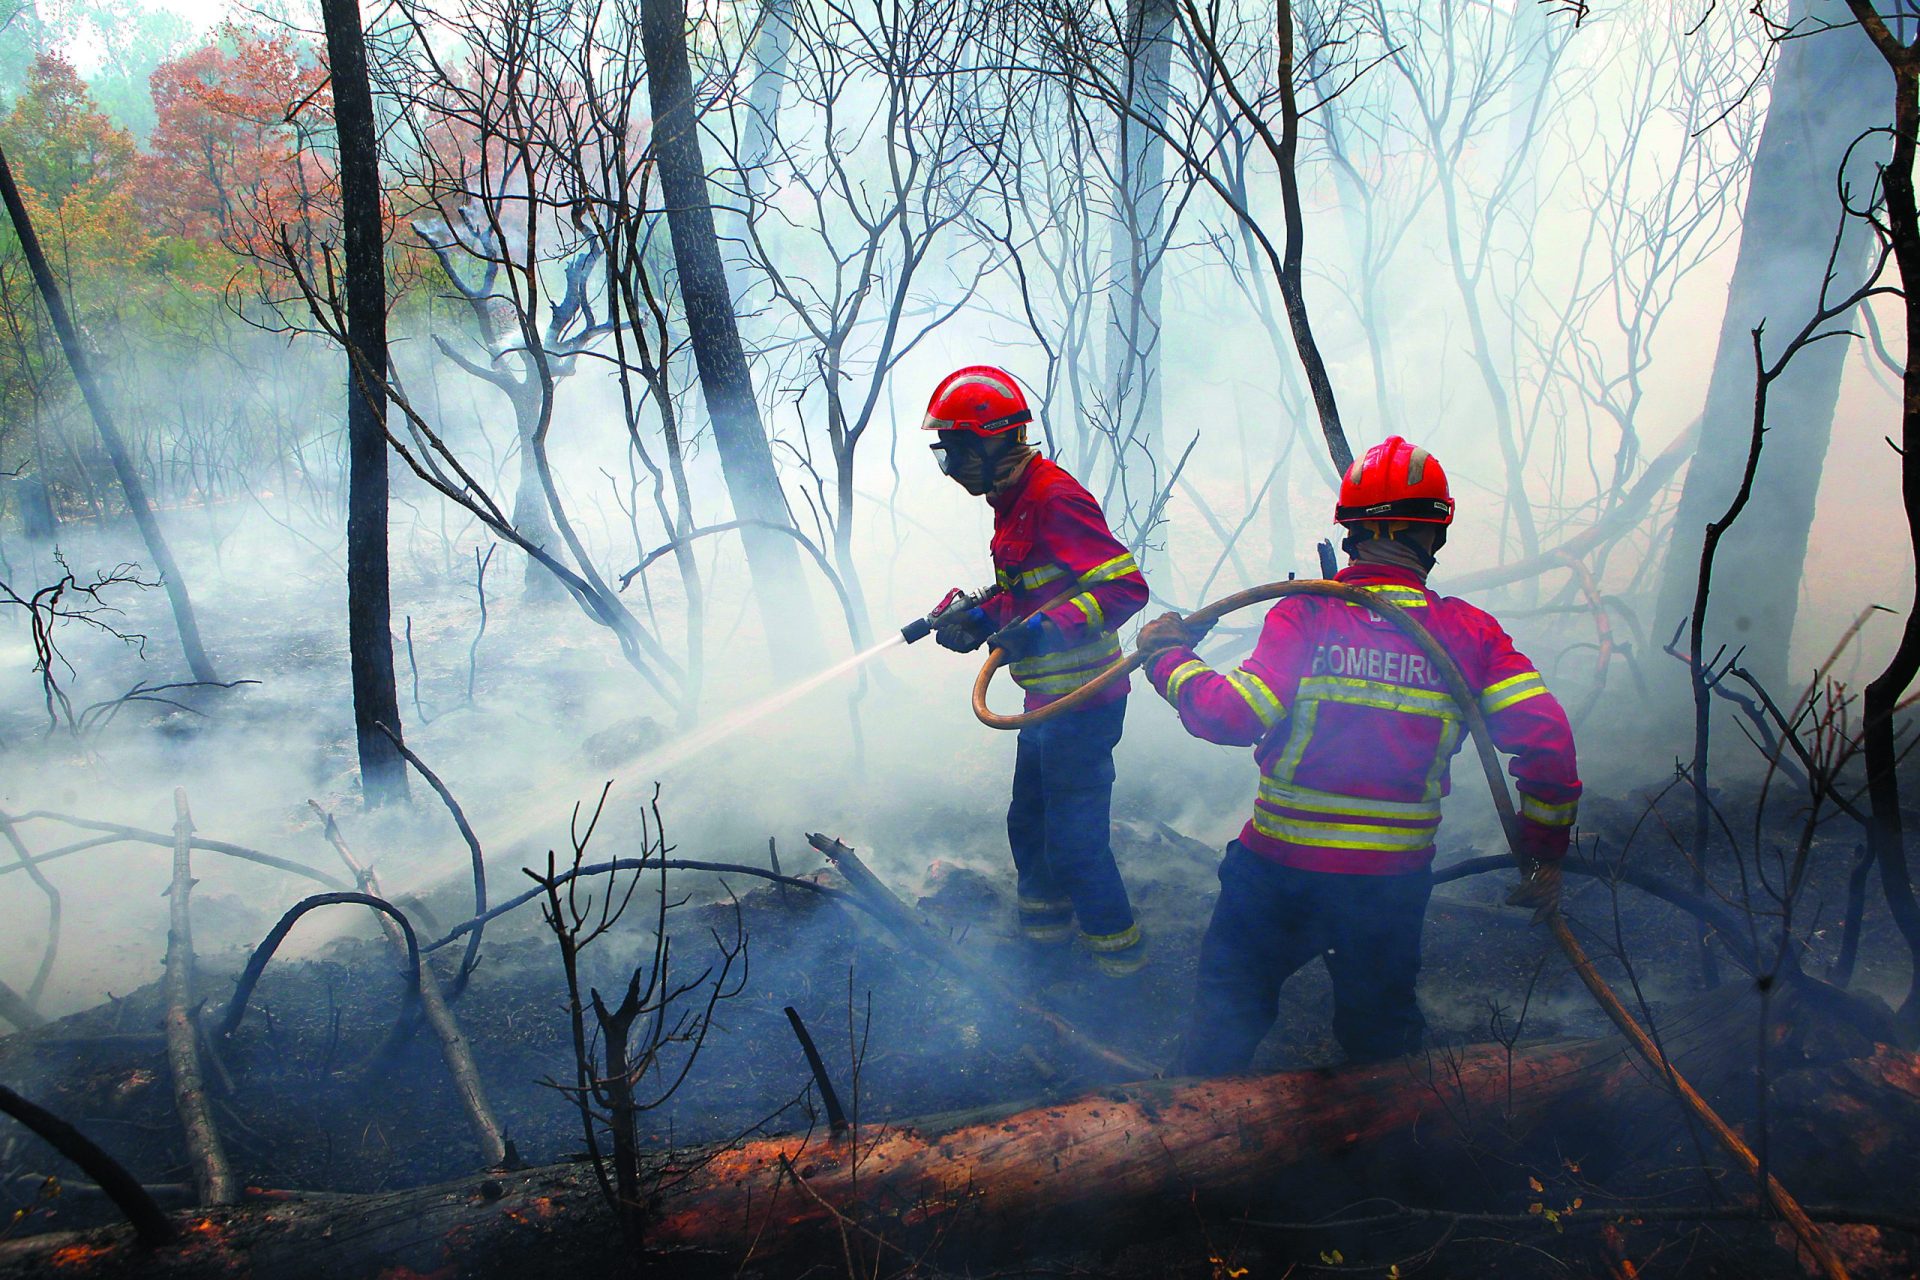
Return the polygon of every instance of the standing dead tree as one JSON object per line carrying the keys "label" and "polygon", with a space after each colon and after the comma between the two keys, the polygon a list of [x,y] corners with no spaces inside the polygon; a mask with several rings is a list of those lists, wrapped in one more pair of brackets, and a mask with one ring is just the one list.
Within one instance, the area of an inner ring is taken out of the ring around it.
{"label": "standing dead tree", "polygon": [[[1850,9],[1893,75],[1893,151],[1879,179],[1885,219],[1878,228],[1889,246],[1898,272],[1906,339],[1899,445],[1902,500],[1908,523],[1914,582],[1920,588],[1920,295],[1920,211],[1916,199],[1914,169],[1920,146],[1920,36],[1910,15],[1888,23],[1867,0],[1847,0]],[[1920,601],[1910,602],[1897,648],[1883,670],[1866,686],[1863,703],[1865,759],[1871,815],[1869,838],[1891,913],[1914,961],[1907,992],[1897,1014],[1909,1044],[1920,1039],[1920,904],[1916,904],[1900,806],[1894,716],[1901,698],[1920,671]]]}
{"label": "standing dead tree", "polygon": [[[1890,114],[1880,58],[1841,0],[1794,0],[1755,8],[1754,26],[1770,58],[1765,116],[1757,136],[1740,216],[1740,234],[1703,409],[1699,447],[1690,459],[1667,546],[1657,605],[1662,630],[1687,614],[1694,587],[1701,532],[1741,486],[1750,424],[1751,329],[1763,319],[1804,316],[1818,305],[1835,221],[1872,191],[1875,166],[1884,160]],[[1741,600],[1710,632],[1711,641],[1745,647],[1745,663],[1770,688],[1796,687],[1801,677],[1790,673],[1790,645],[1803,592],[1801,576],[1850,344],[1825,342],[1796,361],[1772,391],[1773,411],[1794,429],[1777,433],[1753,478],[1754,502],[1769,515],[1719,550],[1722,591]],[[1866,223],[1854,219],[1840,253],[1841,276],[1851,278],[1865,269],[1876,247]],[[1708,28],[1706,57],[1722,56]]]}
{"label": "standing dead tree", "polygon": [[[542,182],[538,160],[544,137],[533,122],[563,108],[567,85],[552,36],[566,5],[505,6],[497,16],[475,11],[451,29],[462,38],[448,47],[446,26],[418,7],[402,11],[409,19],[377,66],[383,95],[409,108],[400,118],[417,131],[405,153],[415,158],[426,202],[422,225],[442,229],[459,226],[458,253],[495,273],[488,298],[509,317],[510,355],[529,364],[538,376],[540,414],[529,447],[559,545],[531,537],[492,495],[444,436],[391,377],[384,391],[405,426],[386,425],[387,439],[420,479],[530,557],[558,580],[591,619],[613,632],[627,661],[671,704],[678,704],[680,667],[623,603],[598,570],[593,555],[567,515],[546,451],[559,366],[574,356],[553,357],[537,310],[548,293],[547,270],[565,262],[555,333],[576,338],[601,326],[591,312],[596,247],[572,225]],[[306,270],[291,241],[283,235],[283,256],[320,330],[345,343],[347,326],[328,258],[321,278]],[[555,259],[546,248],[552,238],[571,250]],[[550,64],[528,66],[535,56],[546,56]],[[359,361],[360,378],[371,372]]]}
{"label": "standing dead tree", "polygon": [[49,266],[4,153],[0,151],[0,201],[4,201],[41,296],[122,489],[128,507],[167,592],[184,656],[195,681],[217,682],[216,672],[204,649],[187,587],[147,498],[145,488],[93,372],[87,351],[67,310],[61,290]]}
{"label": "standing dead tree", "polygon": [[407,798],[407,781],[397,742],[378,732],[379,725],[401,726],[393,657],[388,549],[389,496],[385,385],[388,367],[385,244],[375,118],[357,0],[324,0],[322,7],[339,156],[347,334],[353,353],[346,361],[349,498],[347,522],[348,635],[357,747],[364,800],[371,806]]}
{"label": "standing dead tree", "polygon": [[[641,0],[639,18],[654,132],[653,138],[685,320],[722,469],[737,517],[774,524],[791,523],[758,405],[716,233],[687,43],[688,12],[685,0]],[[790,676],[818,665],[823,650],[813,609],[790,541],[751,526],[742,534],[774,669]]]}
{"label": "standing dead tree", "polygon": [[[1523,557],[1537,554],[1541,540],[1525,486],[1527,445],[1519,436],[1511,388],[1512,370],[1488,318],[1489,273],[1502,242],[1502,225],[1526,227],[1535,209],[1529,196],[1534,142],[1553,107],[1552,70],[1564,49],[1568,30],[1539,20],[1539,5],[1502,9],[1410,4],[1393,8],[1373,0],[1368,15],[1388,62],[1403,82],[1414,123],[1408,133],[1426,150],[1443,211],[1446,253],[1469,331],[1472,358],[1492,410],[1494,431],[1506,475],[1505,517]],[[1475,172],[1474,152],[1493,153],[1486,173]],[[1489,135],[1505,126],[1508,146]]]}
{"label": "standing dead tree", "polygon": [[[766,164],[780,180],[779,204],[749,204],[743,214],[745,303],[768,302],[761,356],[773,366],[778,394],[789,399],[801,428],[774,436],[809,478],[801,493],[810,508],[819,545],[831,545],[838,578],[852,599],[859,648],[868,642],[867,606],[854,553],[856,464],[859,446],[881,414],[890,376],[929,336],[969,305],[993,261],[981,252],[966,253],[956,230],[976,184],[1000,167],[1005,145],[963,129],[961,94],[947,69],[964,62],[979,20],[974,8],[957,0],[926,0],[906,7],[870,0],[862,5],[798,9],[791,16],[796,38],[786,64],[787,106],[831,122],[826,130],[771,131]],[[751,198],[752,155],[733,155],[743,198]],[[823,422],[827,459],[816,460],[813,421]]]}
{"label": "standing dead tree", "polygon": [[[1749,444],[1741,484],[1723,514],[1705,528],[1689,632],[1688,665],[1692,685],[1694,744],[1688,777],[1694,793],[1694,816],[1691,852],[1695,892],[1706,888],[1708,849],[1713,826],[1708,776],[1711,720],[1711,681],[1705,643],[1716,552],[1725,536],[1750,502],[1766,436],[1770,392],[1796,356],[1817,343],[1850,336],[1849,331],[1834,325],[1873,297],[1898,293],[1896,288],[1878,283],[1896,246],[1889,236],[1863,282],[1837,297],[1834,285],[1848,228],[1844,220],[1835,233],[1816,308],[1771,360],[1764,349],[1764,322],[1753,329],[1751,338],[1755,376]],[[1699,939],[1702,973],[1710,983],[1716,971],[1702,932]]]}
{"label": "standing dead tree", "polygon": [[[605,788],[583,828],[578,804],[571,824],[571,864],[564,872],[550,850],[545,875],[526,869],[544,895],[542,914],[560,952],[574,1052],[573,1083],[549,1082],[577,1107],[596,1183],[630,1244],[640,1242],[658,1185],[643,1187],[638,1117],[668,1101],[685,1081],[712,1026],[715,1008],[742,992],[747,977],[746,940],[737,899],[733,899],[734,931],[730,939],[714,934],[715,959],[691,978],[675,968],[668,918],[675,901],[669,894],[666,875],[669,854],[656,789],[641,828],[639,868],[622,884],[616,874],[597,897],[581,870],[606,800]],[[620,1000],[612,1006],[582,973],[581,953],[616,928],[650,871],[656,875],[649,956],[628,974]]]}
{"label": "standing dead tree", "polygon": [[[1193,180],[1209,189],[1251,235],[1279,287],[1297,358],[1301,363],[1330,461],[1341,472],[1352,462],[1329,370],[1315,335],[1304,291],[1305,233],[1299,164],[1302,113],[1296,80],[1301,76],[1295,20],[1289,0],[1277,4],[1270,26],[1212,3],[1179,0],[1175,10],[1179,39],[1198,86],[1190,95],[1170,95],[1164,119],[1149,119],[1128,91],[1122,60],[1117,60],[1110,40],[1077,5],[1041,3],[1035,14],[1054,34],[1055,44],[1043,69],[1159,140]],[[1280,189],[1281,230],[1277,242],[1259,213],[1229,183],[1221,165],[1221,130],[1205,121],[1217,93],[1260,141]]]}
{"label": "standing dead tree", "polygon": [[[1583,179],[1584,204],[1593,211],[1576,250],[1553,259],[1516,258],[1511,285],[1494,291],[1509,319],[1516,349],[1515,410],[1519,433],[1547,476],[1547,502],[1537,513],[1543,546],[1560,542],[1577,529],[1607,519],[1631,498],[1637,478],[1662,461],[1648,453],[1647,436],[1665,425],[1648,380],[1662,334],[1688,281],[1739,233],[1738,204],[1749,174],[1761,114],[1751,95],[1741,96],[1761,56],[1741,14],[1695,15],[1646,11],[1608,15],[1622,36],[1602,66],[1625,77],[1627,91],[1602,98],[1565,100],[1557,108],[1555,139],[1540,146],[1570,149],[1569,176]],[[1621,595],[1637,594],[1645,577],[1657,572],[1661,534],[1646,531],[1647,552]],[[1607,541],[1586,557],[1601,576],[1617,542]],[[1576,583],[1571,578],[1554,602],[1570,602]],[[1590,64],[1575,63],[1564,74],[1583,75]],[[1715,25],[1713,39],[1701,34],[1701,20]]]}

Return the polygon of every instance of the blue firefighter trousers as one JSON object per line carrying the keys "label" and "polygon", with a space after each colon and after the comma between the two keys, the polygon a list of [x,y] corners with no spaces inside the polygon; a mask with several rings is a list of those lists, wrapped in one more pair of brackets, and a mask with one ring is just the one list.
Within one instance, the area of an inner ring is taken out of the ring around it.
{"label": "blue firefighter trousers", "polygon": [[1068,902],[1083,934],[1101,937],[1123,933],[1133,925],[1132,909],[1109,844],[1110,801],[1115,774],[1112,753],[1121,735],[1127,699],[1121,699],[1019,729],[1007,830],[1017,872],[1023,919],[1038,918],[1040,904],[1054,904],[1064,924]]}
{"label": "blue firefighter trousers", "polygon": [[1286,867],[1252,854],[1236,841],[1229,844],[1219,871],[1221,891],[1201,947],[1196,995],[1179,1065],[1181,1075],[1223,1075],[1244,1071],[1277,1016],[1279,992],[1285,980],[1317,956],[1325,955],[1334,993],[1333,1034],[1350,1061],[1365,1063],[1417,1052],[1426,1026],[1415,999],[1424,915],[1432,884],[1428,871],[1388,876],[1323,873]]}

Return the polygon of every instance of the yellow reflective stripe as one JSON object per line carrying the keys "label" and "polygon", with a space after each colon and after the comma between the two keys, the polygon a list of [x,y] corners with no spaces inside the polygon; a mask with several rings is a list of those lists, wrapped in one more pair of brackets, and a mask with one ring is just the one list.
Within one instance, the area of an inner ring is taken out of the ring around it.
{"label": "yellow reflective stripe", "polygon": [[[1426,592],[1419,588],[1395,584],[1366,585],[1357,583],[1360,589],[1379,596],[1391,603],[1403,608],[1415,608],[1428,606],[1428,599]],[[1347,601],[1348,608],[1364,609],[1366,607]]]}
{"label": "yellow reflective stripe", "polygon": [[1112,934],[1098,935],[1082,933],[1081,938],[1088,949],[1094,952],[1112,952],[1124,950],[1139,943],[1141,939],[1141,932],[1135,923],[1120,931]]}
{"label": "yellow reflective stripe", "polygon": [[1537,671],[1528,671],[1495,683],[1482,691],[1480,701],[1483,714],[1490,715],[1523,701],[1547,693],[1543,679]]}
{"label": "yellow reflective stripe", "polygon": [[1131,552],[1125,552],[1080,574],[1078,579],[1079,585],[1088,586],[1109,581],[1113,581],[1139,572],[1138,566]]}
{"label": "yellow reflective stripe", "polygon": [[1458,711],[1450,695],[1444,691],[1420,689],[1357,677],[1321,675],[1305,677],[1300,684],[1299,701],[1324,700],[1449,719],[1458,718]]}
{"label": "yellow reflective stripe", "polygon": [[1024,589],[1030,590],[1038,588],[1065,576],[1066,570],[1055,564],[1047,564],[1019,575],[1019,584]]}
{"label": "yellow reflective stripe", "polygon": [[1187,660],[1176,667],[1166,680],[1164,695],[1169,701],[1176,700],[1183,685],[1194,676],[1210,669],[1197,658]]}
{"label": "yellow reflective stripe", "polygon": [[1279,698],[1263,680],[1255,674],[1242,668],[1225,673],[1225,678],[1247,704],[1264,728],[1270,729],[1285,717],[1285,709]]}
{"label": "yellow reflective stripe", "polygon": [[1296,844],[1363,850],[1404,852],[1424,849],[1433,844],[1436,828],[1431,826],[1413,828],[1393,827],[1359,823],[1313,823],[1291,819],[1256,808],[1252,819],[1255,830],[1263,836]]}
{"label": "yellow reflective stripe", "polygon": [[1119,659],[1122,653],[1117,637],[1108,632],[1099,632],[1089,641],[1072,649],[1014,663],[1010,669],[1017,684],[1029,691],[1051,696],[1068,693],[1078,688],[1104,667]]}
{"label": "yellow reflective stripe", "polygon": [[1258,796],[1270,804],[1337,815],[1439,822],[1442,808],[1437,799],[1405,802],[1351,796],[1314,790],[1263,776],[1259,782]]}
{"label": "yellow reflective stripe", "polygon": [[1014,582],[1014,577],[1008,570],[996,567],[995,574],[997,584],[1004,589],[1012,586]]}
{"label": "yellow reflective stripe", "polygon": [[1013,664],[1012,671],[1017,678],[1023,675],[1044,675],[1072,669],[1095,662],[1109,661],[1120,653],[1120,647],[1117,638],[1109,632],[1097,632],[1088,640],[1070,649],[1024,659]]}
{"label": "yellow reflective stripe", "polygon": [[1575,820],[1578,804],[1577,799],[1563,804],[1549,804],[1521,791],[1520,796],[1519,811],[1522,816],[1546,826],[1571,826]]}
{"label": "yellow reflective stripe", "polygon": [[1085,620],[1085,625],[1091,628],[1098,628],[1103,624],[1104,614],[1097,600],[1091,592],[1083,592],[1067,600],[1067,605],[1078,608]]}

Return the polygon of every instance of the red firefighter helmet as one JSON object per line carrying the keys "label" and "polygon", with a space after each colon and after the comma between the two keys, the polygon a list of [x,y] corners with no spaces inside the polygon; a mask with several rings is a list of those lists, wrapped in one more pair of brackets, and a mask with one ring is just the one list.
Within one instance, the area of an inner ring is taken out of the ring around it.
{"label": "red firefighter helmet", "polygon": [[1436,457],[1396,435],[1377,445],[1350,466],[1342,480],[1335,515],[1336,523],[1347,524],[1363,521],[1384,520],[1451,525],[1455,508],[1444,471]]}
{"label": "red firefighter helmet", "polygon": [[975,365],[958,369],[941,380],[930,399],[923,429],[937,431],[962,431],[982,437],[998,436],[1031,421],[1033,416],[1024,395],[1011,375],[998,367]]}

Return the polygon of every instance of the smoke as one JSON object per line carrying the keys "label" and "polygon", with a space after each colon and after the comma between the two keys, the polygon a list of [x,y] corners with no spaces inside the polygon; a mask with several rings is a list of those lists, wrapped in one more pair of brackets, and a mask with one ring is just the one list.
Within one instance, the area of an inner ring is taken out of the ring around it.
{"label": "smoke", "polygon": [[[485,851],[490,902],[521,892],[607,795],[588,860],[637,856],[641,817],[658,800],[675,856],[818,872],[807,831],[845,839],[908,901],[939,887],[933,864],[979,873],[981,912],[953,929],[1024,981],[1005,944],[1013,893],[1003,825],[1015,738],[980,726],[967,705],[977,661],[925,644],[893,648],[788,701],[769,654],[795,638],[765,627],[735,532],[695,543],[706,607],[698,717],[691,725],[622,654],[613,634],[569,599],[529,599],[527,558],[393,461],[393,637],[406,739],[459,799]],[[346,650],[339,353],[305,340],[145,365],[137,386],[159,459],[223,439],[212,406],[281,402],[228,430],[276,435],[279,465],[239,470],[214,492],[171,469],[161,511],[222,677],[258,683],[131,705],[84,734],[48,728],[28,635],[0,612],[0,805],[170,831],[174,788],[186,791],[199,833],[345,876],[307,802],[316,801],[409,913],[450,927],[475,907],[467,851],[446,811],[417,775],[410,806],[361,809]],[[1583,527],[1609,487],[1625,392],[1588,393],[1629,372],[1641,465],[1699,417],[1738,241],[1740,184],[1713,192],[1686,269],[1660,288],[1660,321],[1629,338],[1607,316],[1626,284],[1577,309],[1621,247],[1629,285],[1655,256],[1595,230],[1600,208],[1617,234],[1670,183],[1692,136],[1676,111],[1706,53],[1620,23],[1572,40],[1555,72],[1556,97],[1527,150],[1512,151],[1524,93],[1472,147],[1460,194],[1493,346],[1514,403],[1524,487],[1546,549]],[[1256,320],[1243,281],[1266,264],[1222,261],[1227,215],[1197,197],[1168,250],[1160,363],[1168,460],[1194,444],[1149,541],[1154,613],[1316,567],[1314,542],[1335,534],[1320,435],[1289,349]],[[1364,162],[1378,217],[1405,222],[1370,286],[1352,245],[1359,221],[1323,160],[1309,174],[1307,295],[1356,453],[1391,429],[1428,446],[1446,465],[1460,508],[1433,585],[1521,556],[1502,456],[1428,162],[1404,135]],[[869,639],[886,639],[948,590],[989,582],[990,511],[937,473],[918,427],[927,391],[951,367],[993,361],[1040,388],[1046,355],[1019,323],[1020,294],[1004,273],[896,364],[855,465],[851,549]],[[1615,656],[1601,668],[1596,612],[1563,568],[1470,598],[1495,610],[1575,713],[1589,796],[1628,796],[1668,775],[1685,745],[1663,735],[1649,703],[1673,625],[1654,606],[1673,495],[1594,567]],[[1198,742],[1136,676],[1113,797],[1122,874],[1154,927],[1198,933],[1215,891],[1211,858],[1247,820],[1257,776],[1249,752]],[[1897,400],[1868,346],[1851,344],[1810,548],[1791,663],[1810,670],[1865,603],[1903,607],[1906,545],[1894,469],[1880,450]],[[77,852],[45,868],[63,894],[62,944],[42,1009],[61,1016],[153,981],[165,950],[169,849],[131,843]],[[618,385],[602,362],[586,361],[557,390],[549,448],[559,495],[597,570],[611,582],[665,543],[651,476],[631,453]],[[813,1028],[836,1065],[860,1051],[864,970],[830,993],[791,987],[850,965],[859,925],[828,909],[769,918],[752,986],[671,1114],[683,1137],[724,1135],[698,1099],[728,1073],[758,1070],[732,1048],[778,1022],[785,999],[852,1014]],[[443,317],[396,316],[399,361],[416,405],[509,511],[518,469],[510,405],[438,352]],[[82,625],[59,628],[57,678],[80,708],[183,675],[162,593],[129,589],[112,597],[136,646]],[[210,973],[229,972],[291,902],[318,887],[286,873],[196,851],[195,943]],[[797,525],[834,562],[824,406],[814,383],[766,376],[761,395]],[[68,516],[53,544],[0,527],[4,576],[20,590],[53,580],[55,545],[79,573],[145,557],[125,522]],[[557,999],[551,948],[533,903],[490,925],[476,984],[515,985]],[[1486,996],[1473,965],[1484,917],[1453,921],[1423,996],[1448,1035],[1484,1026]],[[0,849],[0,977],[20,988],[41,960],[47,904]],[[683,666],[689,603],[672,556],[659,556],[620,596]],[[1494,811],[1467,757],[1445,809],[1440,862],[1503,851]],[[907,1040],[905,1013],[881,1006],[872,1036],[963,1101],[989,1099],[994,1083]],[[697,527],[733,518],[725,480],[691,389],[688,486]],[[1324,1061],[1327,988],[1317,968],[1287,989],[1291,1023],[1323,1030],[1270,1051],[1288,1061]],[[375,936],[362,912],[338,911],[304,920],[282,962]],[[650,946],[643,911],[591,958],[589,979],[610,990]],[[801,566],[831,662],[857,653],[825,576],[803,555]],[[1533,1005],[1535,1029],[1591,1032],[1598,1021],[1569,985]],[[1636,948],[1671,954],[1686,932],[1670,912],[1627,905]],[[949,1012],[990,1048],[1017,1040],[1012,1013],[972,1000]],[[1383,65],[1354,91],[1355,117],[1406,109],[1407,89]],[[1476,224],[1511,154],[1529,170],[1525,205]],[[1891,651],[1893,627],[1870,626],[1836,670],[1856,682]],[[691,912],[757,887],[736,879],[675,875]],[[1047,423],[1065,453],[1097,409],[1060,393]],[[1233,617],[1204,651],[1224,666],[1250,648],[1260,618]],[[1435,911],[1492,904],[1501,889],[1488,876],[1442,890]],[[757,1104],[790,1096],[800,1077],[768,1068],[751,1082]],[[1632,127],[1646,130],[1647,158],[1628,174],[1608,168]],[[36,852],[78,837],[55,823],[19,827]],[[1730,731],[1721,777],[1754,764]],[[1374,331],[1358,303],[1367,286],[1386,304]],[[1099,465],[1084,477],[1102,498],[1122,492]],[[1255,174],[1253,203],[1278,208],[1270,176]],[[474,557],[489,554],[483,632]],[[1182,1010],[1172,1002],[1140,1014],[1172,1028]],[[874,966],[904,961],[862,933]],[[559,1126],[529,1150],[567,1151]],[[1003,677],[992,697],[1005,710],[1020,696]],[[1741,118],[1716,126],[1722,160]],[[189,405],[197,432],[166,425]],[[1727,74],[1754,69],[1744,44]]]}

